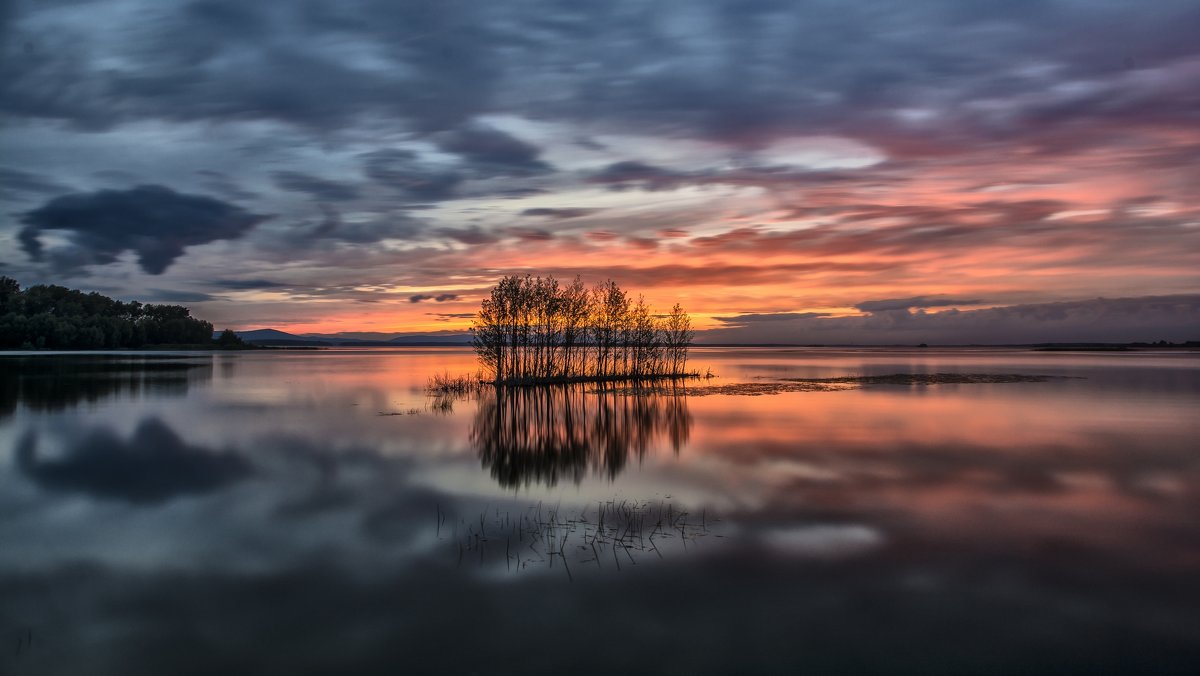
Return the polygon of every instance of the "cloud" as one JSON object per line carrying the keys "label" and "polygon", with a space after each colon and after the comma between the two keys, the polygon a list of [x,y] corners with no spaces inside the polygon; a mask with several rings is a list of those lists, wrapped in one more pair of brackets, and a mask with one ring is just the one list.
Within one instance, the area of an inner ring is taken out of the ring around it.
{"label": "cloud", "polygon": [[462,127],[452,131],[438,133],[433,136],[435,143],[444,151],[460,155],[467,161],[471,173],[478,177],[505,176],[527,176],[550,172],[552,168],[539,158],[540,150],[535,146],[496,129],[479,124]]}
{"label": "cloud", "polygon": [[21,194],[51,195],[69,192],[73,190],[68,186],[64,185],[47,176],[14,169],[0,168],[0,195],[6,199],[17,199]]}
{"label": "cloud", "polygon": [[[1049,0],[1021,3],[921,0],[898,7],[882,0],[800,6],[774,1],[645,5],[631,0],[569,4],[540,0],[478,8],[466,3],[351,1],[337,4],[187,0],[164,10],[149,0],[126,0],[67,13],[56,3],[8,3],[0,65],[2,131],[9,195],[43,202],[67,185],[83,191],[153,182],[288,218],[286,226],[261,228],[195,263],[213,277],[233,278],[265,264],[287,266],[287,280],[317,286],[336,268],[408,269],[416,288],[437,288],[433,277],[543,267],[552,252],[577,266],[654,269],[677,260],[736,273],[731,283],[777,284],[788,264],[812,260],[860,265],[863,275],[806,275],[803,285],[839,307],[909,294],[944,293],[995,300],[1179,293],[1195,287],[1180,261],[1195,246],[1196,201],[1186,188],[1200,181],[1195,82],[1200,55],[1192,35],[1197,11],[1193,0],[1159,0],[1152,11],[1130,5]],[[25,229],[0,215],[0,260],[22,275],[17,247],[48,260],[56,273],[78,271],[149,245],[108,237],[104,246],[77,243],[82,234]],[[1158,213],[1107,204],[1135,194],[1162,195]],[[750,299],[742,296],[704,311],[731,316]],[[178,254],[149,256],[146,265],[162,271]],[[553,232],[510,228],[555,218]],[[509,257],[502,269],[481,258],[484,248]],[[297,195],[338,210],[296,206]],[[978,202],[989,196],[1013,197],[1010,204]],[[125,280],[102,281],[132,296]],[[428,223],[413,220],[416,208],[429,211]],[[594,236],[570,230],[584,221]],[[657,232],[683,232],[667,242]]]}
{"label": "cloud", "polygon": [[863,312],[870,313],[898,310],[907,310],[913,308],[930,308],[978,305],[984,302],[979,300],[959,299],[943,297],[916,296],[916,297],[866,301],[858,304],[856,308]]}
{"label": "cloud", "polygon": [[152,288],[147,290],[149,292],[141,298],[147,301],[151,301],[171,303],[188,303],[207,302],[219,299],[217,297],[210,294],[200,292]]}
{"label": "cloud", "polygon": [[564,220],[582,217],[600,211],[600,209],[586,208],[527,208],[520,213],[524,216],[543,217],[550,219]]}
{"label": "cloud", "polygon": [[322,220],[297,239],[292,233],[288,234],[288,242],[284,246],[289,250],[299,250],[312,247],[314,243],[325,240],[335,240],[341,242],[357,244],[373,244],[386,239],[400,239],[409,240],[417,238],[425,228],[425,224],[403,212],[395,213],[372,220],[345,222],[338,211],[328,204],[320,203],[318,207],[323,215]]}
{"label": "cloud", "polygon": [[237,183],[228,175],[221,172],[209,170],[197,170],[196,175],[201,177],[201,183],[205,188],[214,192],[225,198],[233,200],[248,201],[260,198],[260,194],[246,189]]}
{"label": "cloud", "polygon": [[24,474],[44,489],[79,492],[101,499],[115,499],[133,503],[160,503],[180,496],[213,492],[249,476],[252,470],[251,465],[239,455],[230,452],[219,453],[187,444],[166,424],[156,418],[147,418],[141,422],[128,440],[124,440],[108,429],[94,429],[68,448],[63,456],[57,459],[39,459],[37,454],[38,438],[35,433],[27,434],[18,444],[16,451],[17,465]]}
{"label": "cloud", "polygon": [[[648,8],[629,0],[597,6],[531,2],[483,10],[451,3],[346,2],[337,7],[205,0],[145,25],[126,25],[119,40],[100,29],[121,24],[122,12],[92,10],[87,23],[60,19],[37,5],[14,10],[20,20],[34,15],[58,29],[49,35],[14,21],[9,44],[33,43],[34,48],[6,59],[0,102],[8,116],[66,121],[82,128],[108,128],[127,121],[269,121],[321,133],[370,124],[447,136],[446,145],[511,166],[537,167],[537,154],[497,138],[476,118],[497,112],[590,123],[754,144],[766,136],[836,130],[908,139],[944,146],[973,133],[978,139],[1028,137],[1051,143],[1057,130],[1074,139],[1107,123],[1185,124],[1194,109],[1185,84],[1194,80],[1194,2],[1161,0],[1150,13],[1134,7],[1046,1],[1005,9],[998,3],[913,2],[899,9],[881,0],[805,8],[768,2]],[[1122,45],[1122,57],[1112,56],[1112,44]],[[928,39],[932,35],[955,35],[953,40]]]}
{"label": "cloud", "polygon": [[289,286],[283,283],[265,279],[216,279],[207,281],[206,284],[212,287],[236,291],[281,288]]}
{"label": "cloud", "polygon": [[828,313],[806,312],[801,313],[795,312],[781,312],[777,313],[745,313],[734,316],[717,316],[712,318],[718,321],[727,324],[741,324],[761,322],[772,322],[793,320],[800,319],[808,319],[828,316]]}
{"label": "cloud", "polygon": [[22,247],[33,260],[41,261],[46,253],[40,236],[47,231],[67,232],[74,250],[61,257],[52,257],[51,261],[60,272],[69,272],[84,265],[113,263],[123,251],[134,251],[144,272],[154,275],[161,274],[184,253],[186,247],[241,237],[252,228],[271,217],[248,212],[237,206],[210,197],[182,194],[159,185],[145,185],[126,190],[103,190],[91,193],[78,193],[56,198],[25,214],[20,221],[25,224],[19,235]]}
{"label": "cloud", "polygon": [[409,303],[418,303],[426,301],[432,301],[440,303],[458,300],[459,296],[456,294],[445,293],[443,294],[434,295],[420,294],[415,294],[409,297]]}
{"label": "cloud", "polygon": [[589,178],[592,182],[609,184],[614,190],[636,186],[646,190],[665,190],[673,188],[697,176],[690,174],[673,171],[636,161],[620,161],[609,165]]}
{"label": "cloud", "polygon": [[363,170],[365,175],[374,182],[390,188],[411,199],[419,201],[439,201],[449,199],[455,195],[457,187],[465,180],[464,176],[455,171],[430,164],[421,160],[415,152],[399,149],[383,149],[364,154]]}
{"label": "cloud", "polygon": [[516,227],[506,229],[506,234],[513,236],[522,241],[533,242],[548,241],[554,239],[554,234],[547,230],[539,228]]}
{"label": "cloud", "polygon": [[436,318],[436,321],[443,322],[452,321],[458,319],[471,319],[475,317],[475,312],[463,312],[461,313],[425,313],[425,314]]}
{"label": "cloud", "polygon": [[[312,130],[342,129],[370,113],[387,113],[420,128],[437,129],[465,119],[485,106],[497,74],[489,52],[496,42],[470,11],[461,7],[364,2],[347,12],[265,3],[251,8],[229,0],[207,0],[190,4],[144,27],[128,24],[121,40],[105,40],[101,27],[115,29],[123,21],[122,12],[93,10],[87,22],[61,21],[56,32],[14,30],[14,42],[34,44],[17,62],[7,57],[0,87],[0,109],[10,115],[64,121],[83,129],[110,129],[123,122],[151,119],[178,123],[198,120],[280,122]],[[385,68],[372,67],[344,44],[378,43]],[[88,56],[120,53],[126,60],[120,68],[96,68]],[[320,36],[343,37],[332,49]]]}
{"label": "cloud", "polygon": [[277,186],[288,191],[305,193],[311,196],[314,200],[335,202],[356,200],[359,196],[359,190],[352,185],[326,179],[295,171],[277,171],[272,173],[272,178]]}
{"label": "cloud", "polygon": [[467,228],[440,228],[435,231],[435,234],[467,245],[490,244],[500,241],[500,237],[494,233],[488,232],[477,226],[472,226]]}
{"label": "cloud", "polygon": [[1200,339],[1200,295],[1176,295],[1025,304],[965,311],[954,309],[933,313],[894,310],[861,316],[798,318],[784,321],[751,323],[739,327],[715,329],[704,332],[698,342],[895,345],[924,343],[997,345],[1061,342],[1110,342],[1115,343],[1164,340],[1181,341]]}

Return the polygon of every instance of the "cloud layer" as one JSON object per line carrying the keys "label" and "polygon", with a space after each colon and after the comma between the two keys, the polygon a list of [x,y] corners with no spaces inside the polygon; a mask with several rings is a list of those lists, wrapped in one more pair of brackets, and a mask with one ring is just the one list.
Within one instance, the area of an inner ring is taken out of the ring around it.
{"label": "cloud layer", "polygon": [[[1157,0],[1149,7],[1061,0],[1033,3],[924,1],[802,4],[775,2],[573,4],[534,0],[490,6],[444,2],[242,3],[227,0],[13,3],[0,17],[0,192],[13,207],[0,217],[0,264],[27,283],[86,275],[110,293],[131,295],[150,274],[163,291],[192,294],[221,278],[230,292],[196,308],[219,322],[326,331],[372,328],[419,330],[435,326],[408,298],[453,293],[446,315],[468,313],[499,274],[528,271],[624,281],[661,307],[682,300],[705,326],[725,326],[717,317],[795,313],[866,316],[892,307],[931,310],[1189,294],[1200,288],[1193,255],[1200,247],[1198,97],[1200,57],[1192,29],[1200,15],[1193,1]],[[316,308],[313,298],[344,301]]]}
{"label": "cloud layer", "polygon": [[973,310],[951,310],[933,313],[911,309],[912,305],[879,307],[865,316],[825,317],[814,314],[798,317],[794,312],[771,315],[745,315],[718,319],[734,326],[706,331],[699,340],[710,343],[766,342],[770,343],[911,345],[927,342],[949,344],[1029,344],[1043,342],[1128,342],[1166,340],[1173,336],[1195,335],[1200,324],[1200,295],[1122,299],[1096,299],[1088,301],[1017,305]]}

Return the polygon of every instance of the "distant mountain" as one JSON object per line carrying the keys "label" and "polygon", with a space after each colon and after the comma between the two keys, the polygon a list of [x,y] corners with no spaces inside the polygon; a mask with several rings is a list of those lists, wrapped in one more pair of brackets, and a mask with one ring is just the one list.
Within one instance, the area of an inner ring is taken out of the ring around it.
{"label": "distant mountain", "polygon": [[259,330],[239,331],[234,332],[245,341],[274,340],[303,340],[303,337],[273,329],[257,329]]}
{"label": "distant mountain", "polygon": [[425,333],[396,334],[380,333],[293,334],[273,329],[258,329],[234,332],[246,342],[259,345],[292,346],[355,346],[359,347],[414,346],[451,346],[468,345],[470,341],[470,333],[443,331]]}
{"label": "distant mountain", "polygon": [[387,342],[397,345],[413,345],[417,344],[430,345],[466,345],[470,343],[471,339],[470,333],[462,332],[452,334],[443,332],[436,334],[413,334],[398,336]]}
{"label": "distant mountain", "polygon": [[234,332],[246,343],[255,345],[276,346],[293,346],[314,347],[333,346],[330,342],[315,340],[273,329],[257,329],[259,330],[239,331]]}
{"label": "distant mountain", "polygon": [[385,342],[397,336],[396,332],[340,332],[332,334],[308,333],[302,334],[300,338],[327,341],[336,344],[340,344],[350,342]]}

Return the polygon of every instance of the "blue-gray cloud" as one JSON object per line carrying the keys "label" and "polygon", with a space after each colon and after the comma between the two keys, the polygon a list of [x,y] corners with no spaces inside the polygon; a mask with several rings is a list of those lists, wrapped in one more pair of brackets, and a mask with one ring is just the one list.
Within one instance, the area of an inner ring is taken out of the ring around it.
{"label": "blue-gray cloud", "polygon": [[[10,116],[64,121],[83,128],[105,128],[132,120],[266,120],[326,131],[388,118],[421,133],[469,128],[473,117],[494,111],[611,122],[746,139],[766,131],[801,131],[815,128],[900,129],[906,125],[892,114],[897,109],[936,105],[955,122],[909,132],[950,138],[964,131],[1004,138],[1060,127],[1069,134],[1037,136],[1044,143],[1071,143],[1080,137],[1082,120],[1177,124],[1194,117],[1195,100],[1177,87],[1186,74],[1169,71],[1195,56],[1195,2],[1161,0],[1150,10],[1140,6],[1049,1],[1033,3],[926,1],[897,5],[880,1],[819,5],[762,1],[676,4],[524,2],[481,7],[475,4],[362,0],[330,5],[208,0],[167,4],[157,20],[126,25],[119,38],[95,32],[91,23],[63,22],[53,34],[23,21],[42,9],[30,3],[12,11],[0,88],[0,110]],[[519,158],[520,148],[486,144],[482,152]],[[1168,77],[1138,79],[1137,72],[1162,68]],[[988,99],[1013,101],[1009,106],[967,106]],[[1054,83],[1090,81],[1092,86],[1054,89]],[[111,20],[108,10],[97,6],[88,10]],[[532,169],[538,160],[529,154],[521,161]],[[483,147],[464,139],[468,154]]]}
{"label": "blue-gray cloud", "polygon": [[1200,294],[1026,304],[971,310],[954,309],[936,312],[898,310],[854,317],[802,317],[778,322],[752,322],[742,326],[710,330],[703,333],[698,342],[728,343],[916,345],[920,343],[997,345],[1060,342],[1136,342],[1200,340]]}
{"label": "blue-gray cloud", "polygon": [[416,201],[437,201],[449,199],[455,195],[457,187],[467,178],[457,171],[432,165],[423,161],[412,151],[400,149],[382,149],[364,155],[363,171],[366,177],[379,184],[392,189],[410,199]]}
{"label": "blue-gray cloud", "polygon": [[934,308],[979,305],[984,301],[968,299],[959,299],[937,296],[917,296],[915,297],[865,301],[855,307],[862,312],[870,313],[900,310],[906,310],[914,308]]}
{"label": "blue-gray cloud", "polygon": [[747,313],[731,316],[717,316],[713,319],[726,324],[738,325],[750,323],[771,322],[787,321],[801,319],[809,319],[828,316],[828,313],[806,312],[780,312],[778,313]]}
{"label": "blue-gray cloud", "polygon": [[[140,266],[149,274],[161,274],[190,246],[239,237],[269,217],[248,212],[238,206],[205,196],[182,194],[162,186],[145,185],[127,190],[103,190],[92,193],[77,193],[56,198],[22,216],[24,226],[19,236],[22,247],[33,260],[41,260],[49,253],[53,264],[62,272],[70,272],[85,264],[105,264],[114,262],[121,253],[131,250],[138,255]],[[40,237],[47,231],[64,231],[71,238],[72,248],[66,252],[45,249]]]}
{"label": "blue-gray cloud", "polygon": [[409,297],[409,303],[418,303],[428,301],[433,301],[438,303],[458,300],[459,296],[456,294],[445,293],[436,295],[426,294],[415,294]]}
{"label": "blue-gray cloud", "polygon": [[272,178],[276,185],[284,190],[309,194],[314,200],[339,202],[355,200],[360,196],[357,188],[352,185],[315,176],[295,171],[277,171],[272,173]]}
{"label": "blue-gray cloud", "polygon": [[56,181],[50,177],[14,169],[0,168],[0,197],[9,200],[30,195],[44,196],[71,192],[71,188]]}
{"label": "blue-gray cloud", "polygon": [[443,151],[460,155],[469,165],[469,169],[475,176],[486,177],[500,175],[526,176],[549,172],[552,168],[539,158],[541,149],[494,128],[480,125],[471,125],[436,134],[432,137]]}
{"label": "blue-gray cloud", "polygon": [[280,288],[289,286],[283,283],[265,279],[218,279],[205,282],[208,286],[235,291],[240,290],[254,290]]}
{"label": "blue-gray cloud", "polygon": [[599,209],[589,208],[531,208],[521,211],[522,216],[541,217],[558,220],[565,220],[583,217],[599,211]]}

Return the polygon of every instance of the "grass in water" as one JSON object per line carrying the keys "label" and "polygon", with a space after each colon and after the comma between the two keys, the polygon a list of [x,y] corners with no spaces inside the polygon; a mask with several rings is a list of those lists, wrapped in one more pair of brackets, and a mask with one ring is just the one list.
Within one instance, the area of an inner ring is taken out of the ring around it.
{"label": "grass in water", "polygon": [[485,384],[481,373],[452,376],[448,373],[434,374],[426,383],[426,392],[430,394],[463,396],[477,394],[484,388]]}

